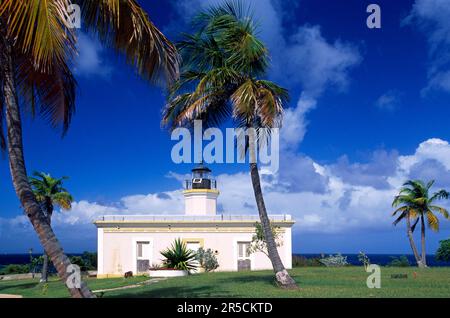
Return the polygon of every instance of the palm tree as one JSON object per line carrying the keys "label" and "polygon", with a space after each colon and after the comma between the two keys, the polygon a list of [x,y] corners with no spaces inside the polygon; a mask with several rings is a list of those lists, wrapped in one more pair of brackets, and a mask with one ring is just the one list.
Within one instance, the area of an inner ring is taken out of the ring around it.
{"label": "palm tree", "polygon": [[[64,210],[70,210],[73,199],[72,195],[63,187],[63,181],[69,178],[65,177],[56,179],[49,174],[41,172],[34,172],[32,177],[28,178],[36,199],[41,206],[42,209],[45,214],[48,223],[51,224],[51,220],[55,205]],[[48,282],[48,256],[44,251],[41,282]]]}
{"label": "palm tree", "polygon": [[[433,212],[437,212],[443,215],[445,219],[449,219],[449,213],[445,208],[435,205],[435,201],[442,199],[448,199],[450,193],[442,189],[430,195],[429,191],[434,183],[434,179],[426,184],[420,180],[410,180],[404,183],[399,193],[394,199],[392,206],[395,207],[400,206],[393,213],[393,217],[400,213],[394,223],[395,225],[405,218],[407,226],[407,234],[416,260],[419,267],[426,267],[426,257],[425,234],[425,218],[428,226],[432,231],[439,231],[439,220]],[[421,255],[420,257],[414,242],[413,233],[420,219],[421,226]],[[411,227],[411,220],[414,220],[414,224]]]}
{"label": "palm tree", "polygon": [[268,53],[266,47],[255,35],[255,28],[248,10],[243,7],[241,2],[226,2],[223,6],[213,7],[195,17],[194,24],[198,30],[194,35],[185,35],[179,46],[185,66],[179,80],[171,89],[168,102],[163,112],[163,124],[173,130],[178,126],[192,127],[193,121],[198,119],[202,120],[205,127],[219,125],[231,117],[239,127],[255,129],[255,139],[246,136],[247,141],[243,154],[249,151],[251,179],[259,214],[267,243],[269,257],[272,263],[277,281],[282,288],[297,288],[295,281],[288,274],[279,256],[267,213],[261,187],[258,168],[253,151],[256,142],[260,146],[266,143],[267,139],[261,128],[274,128],[280,126],[283,107],[288,98],[288,91],[270,81],[261,79],[268,67]]}
{"label": "palm tree", "polygon": [[[63,133],[67,132],[75,107],[76,83],[70,68],[76,54],[76,32],[66,27],[69,5],[74,2],[70,0],[0,0],[0,145],[3,150],[7,149],[12,179],[16,192],[24,210],[36,232],[45,251],[56,268],[60,278],[66,283],[71,276],[67,270],[70,263],[34,195],[28,180],[25,163],[22,136],[21,111],[40,115],[54,126],[62,125]],[[142,77],[148,80],[157,81],[164,75],[166,80],[170,81],[178,77],[178,56],[175,48],[171,43],[150,21],[147,14],[135,0],[80,0],[84,26],[87,32],[98,35],[99,40],[104,44],[125,55],[128,61]],[[68,286],[72,297],[95,297],[82,281],[80,286]],[[3,134],[3,119],[6,123],[7,139]]]}

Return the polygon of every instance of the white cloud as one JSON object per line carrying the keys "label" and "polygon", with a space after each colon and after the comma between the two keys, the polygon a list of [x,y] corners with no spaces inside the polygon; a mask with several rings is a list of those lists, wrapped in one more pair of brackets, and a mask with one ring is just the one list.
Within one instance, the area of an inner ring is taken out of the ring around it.
{"label": "white cloud", "polygon": [[78,48],[79,54],[77,58],[75,63],[74,72],[76,75],[88,77],[95,76],[99,76],[105,78],[110,78],[112,71],[112,67],[106,63],[102,54],[104,50],[99,42],[88,35],[81,33],[78,36]]}
{"label": "white cloud", "polygon": [[[364,231],[373,235],[385,231],[392,231],[391,201],[404,181],[412,178],[437,179],[435,189],[443,187],[450,190],[450,144],[444,140],[433,138],[422,142],[412,154],[399,155],[394,151],[377,150],[368,162],[351,162],[347,159],[327,164],[320,164],[308,157],[295,157],[282,162],[280,173],[274,176],[262,176],[262,184],[266,205],[270,214],[291,214],[296,221],[293,233],[310,234],[337,234]],[[172,191],[127,196],[109,204],[102,204],[82,200],[73,204],[72,210],[67,212],[55,211],[53,222],[55,231],[65,246],[79,248],[80,240],[95,241],[96,232],[92,221],[106,214],[183,214],[184,202],[180,188]],[[217,176],[220,193],[218,202],[219,206],[219,213],[232,214],[256,214],[257,210],[249,173],[240,172],[233,174],[221,174]],[[10,219],[0,219],[0,238],[5,241],[26,237],[28,241],[36,238],[26,217],[21,215]],[[449,222],[441,221],[442,236],[450,231]],[[169,173],[173,177],[180,180],[185,176]],[[440,202],[443,206],[450,207],[447,202]],[[28,243],[23,243],[25,249]]]}
{"label": "white cloud", "polygon": [[[244,3],[251,7],[254,19],[257,24],[259,35],[268,48],[271,56],[271,69],[269,73],[270,77],[285,86],[300,85],[303,92],[295,107],[286,110],[283,127],[281,133],[284,146],[294,150],[303,139],[307,131],[306,114],[317,106],[317,100],[324,91],[331,87],[340,90],[345,90],[349,82],[349,71],[361,62],[362,58],[356,45],[339,40],[329,41],[323,37],[320,26],[316,25],[302,25],[289,34],[288,30],[283,26],[283,18],[289,15],[286,7],[292,7],[294,3],[284,6],[281,0],[249,0]],[[181,0],[172,3],[180,18],[174,22],[170,29],[175,30],[181,23],[186,25],[200,8],[204,9],[224,2],[220,0]]]}
{"label": "white cloud", "polygon": [[288,75],[288,79],[301,84],[303,91],[310,98],[317,97],[326,89],[331,86],[341,90],[346,88],[348,84],[348,73],[351,68],[360,63],[361,57],[356,46],[337,40],[333,42],[329,42],[323,37],[319,26],[303,26],[298,28],[297,32],[289,39],[283,61],[284,64],[288,63],[289,67],[280,67],[278,72],[283,72],[282,76]]}
{"label": "white cloud", "polygon": [[426,34],[429,46],[429,51],[430,65],[428,71],[428,84],[421,93],[425,94],[431,90],[440,90],[450,92],[450,6],[450,2],[446,0],[416,0],[408,17],[403,22],[413,27],[417,27]]}
{"label": "white cloud", "polygon": [[397,109],[400,105],[401,101],[401,93],[396,90],[390,90],[380,96],[375,102],[375,106],[381,110],[393,111]]}
{"label": "white cloud", "polygon": [[[374,153],[372,161],[365,163],[334,163],[326,165],[319,165],[309,158],[304,158],[311,161],[316,178],[323,178],[324,190],[298,188],[291,185],[298,181],[278,175],[273,178],[263,178],[262,184],[268,211],[273,214],[292,214],[297,221],[296,227],[304,231],[332,233],[364,228],[382,229],[390,227],[392,222],[390,215],[392,198],[406,179],[415,177],[413,167],[432,158],[443,165],[445,172],[450,174],[450,146],[448,142],[438,139],[429,139],[418,146],[414,154],[399,156],[394,152],[379,151]],[[75,203],[71,212],[57,212],[55,216],[55,226],[90,224],[94,219],[106,214],[183,214],[184,208],[183,196],[180,190],[166,192],[125,196],[119,203],[104,205],[82,201]],[[220,191],[219,204],[220,213],[233,214],[257,214],[249,173],[243,172],[234,174],[222,174],[217,176]],[[289,161],[290,174],[305,176],[305,168],[301,163]],[[383,185],[379,187],[379,182],[374,176],[383,179]],[[450,189],[450,177],[444,186]],[[306,180],[312,180],[313,176],[309,176]],[[22,218],[13,222],[23,222]],[[382,162],[389,161],[388,165]],[[429,166],[431,170],[435,166]]]}
{"label": "white cloud", "polygon": [[307,129],[308,122],[306,118],[307,113],[315,108],[316,108],[317,103],[316,99],[308,97],[303,93],[297,104],[297,107],[294,108],[286,109],[285,113],[283,117],[283,126],[280,131],[280,135],[281,139],[280,146],[286,149],[293,150],[302,142],[306,133]]}

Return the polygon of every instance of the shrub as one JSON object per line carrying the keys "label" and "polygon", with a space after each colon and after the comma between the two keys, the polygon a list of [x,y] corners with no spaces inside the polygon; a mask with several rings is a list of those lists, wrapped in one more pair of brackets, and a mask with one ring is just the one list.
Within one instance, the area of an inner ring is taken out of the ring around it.
{"label": "shrub", "polygon": [[320,261],[320,259],[315,257],[313,258],[307,258],[303,256],[295,255],[293,255],[292,258],[292,266],[295,267],[316,267],[323,266],[323,265]]}
{"label": "shrub", "polygon": [[335,255],[329,255],[328,257],[324,257],[319,260],[322,264],[328,267],[338,267],[345,266],[349,265],[347,261],[347,257],[343,256],[339,253]]}
{"label": "shrub", "polygon": [[85,252],[80,256],[71,256],[70,259],[71,263],[79,266],[81,271],[95,270],[97,266],[97,254],[95,253]]}
{"label": "shrub", "polygon": [[191,251],[192,250],[187,249],[186,244],[178,238],[172,245],[172,246],[164,251],[160,252],[165,258],[163,262],[164,266],[171,269],[182,270],[193,270],[196,268],[195,259],[195,252]]}
{"label": "shrub", "polygon": [[360,251],[358,255],[358,260],[363,264],[365,269],[367,269],[367,268],[371,263],[370,264],[370,259],[368,257],[364,252]]}
{"label": "shrub", "polygon": [[386,266],[393,267],[409,267],[410,265],[410,263],[407,257],[403,255],[404,256],[398,257],[400,258],[392,257],[391,255],[391,262]]}
{"label": "shrub", "polygon": [[450,239],[446,239],[448,240],[442,240],[440,241],[440,245],[436,253],[436,255],[435,257],[437,261],[442,261],[446,262],[450,261]]}
{"label": "shrub", "polygon": [[202,248],[199,248],[196,254],[196,255],[195,259],[199,262],[200,266],[205,269],[206,273],[207,272],[217,269],[219,266],[219,264],[215,254],[210,248],[206,250]]}
{"label": "shrub", "polygon": [[75,265],[79,266],[81,271],[86,271],[84,261],[81,256],[72,256],[70,257],[69,258],[71,263]]}
{"label": "shrub", "polygon": [[85,251],[81,256],[84,262],[84,266],[85,266],[87,270],[96,270],[97,268],[97,253],[93,253],[91,252]]}
{"label": "shrub", "polygon": [[0,270],[0,275],[20,274],[29,273],[30,271],[30,265],[26,264],[10,264],[8,265],[7,265]]}

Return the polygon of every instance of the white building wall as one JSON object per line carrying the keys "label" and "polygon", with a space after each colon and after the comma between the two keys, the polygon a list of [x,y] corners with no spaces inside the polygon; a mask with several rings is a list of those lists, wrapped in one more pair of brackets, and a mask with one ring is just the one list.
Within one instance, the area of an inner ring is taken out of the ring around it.
{"label": "white building wall", "polygon": [[185,202],[185,215],[216,215],[217,203],[218,192],[213,190],[188,190],[184,192]]}
{"label": "white building wall", "polygon": [[97,232],[98,237],[97,255],[97,274],[101,275],[104,274],[104,252],[103,254],[104,246],[104,229],[102,228],[98,228]]}
{"label": "white building wall", "polygon": [[[130,232],[113,230],[104,229],[103,234],[99,231],[99,264],[102,263],[102,266],[99,265],[99,275],[105,274],[112,275],[122,275],[129,270],[136,274],[136,242],[141,240],[151,242],[151,263],[154,265],[162,263],[163,256],[159,253],[163,250],[171,246],[175,239],[179,238],[187,240],[200,240],[205,249],[211,248],[214,251],[219,251],[216,255],[220,266],[217,271],[237,271],[237,242],[242,241],[250,242],[252,237],[250,230],[247,233],[243,232],[197,232],[187,230],[183,232],[160,232],[156,233],[141,231]],[[278,249],[281,258],[286,268],[292,268],[291,241],[291,233],[290,228],[286,228],[281,237],[284,243]],[[252,270],[257,270],[272,269],[271,262],[265,254],[259,252],[251,255],[251,262]],[[103,242],[103,248],[100,247],[101,239]],[[101,254],[103,261],[100,260]],[[104,238],[100,238],[101,234]]]}

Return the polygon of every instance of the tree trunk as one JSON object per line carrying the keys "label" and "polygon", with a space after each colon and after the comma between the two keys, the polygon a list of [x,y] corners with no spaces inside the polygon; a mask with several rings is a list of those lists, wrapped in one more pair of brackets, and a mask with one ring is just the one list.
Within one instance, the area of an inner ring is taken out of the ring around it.
{"label": "tree trunk", "polygon": [[427,267],[426,260],[426,255],[425,236],[425,225],[423,213],[420,218],[421,218],[421,249],[422,255],[421,259],[422,267]]}
{"label": "tree trunk", "polygon": [[293,289],[297,289],[298,287],[295,282],[290,276],[284,266],[279,255],[274,237],[271,228],[265,205],[260,182],[260,178],[258,168],[256,163],[250,163],[251,178],[255,197],[263,231],[267,246],[270,261],[271,261],[275,274],[277,282],[282,288]]}
{"label": "tree trunk", "polygon": [[418,251],[414,242],[413,235],[411,228],[410,216],[409,211],[407,215],[406,214],[407,233],[412,250],[418,266],[423,268],[422,264],[421,259],[419,255]]}
{"label": "tree trunk", "polygon": [[68,272],[68,267],[72,265],[69,259],[64,253],[62,248],[39,205],[36,200],[29,183],[26,170],[23,151],[21,120],[15,81],[12,51],[12,47],[8,39],[2,35],[2,31],[0,28],[0,71],[3,78],[2,91],[6,108],[7,143],[10,169],[13,183],[15,190],[25,212],[38,236],[39,239],[44,249],[57,269],[58,274],[62,281],[66,283],[72,297],[96,297],[80,279],[70,272]]}
{"label": "tree trunk", "polygon": [[[48,277],[49,259],[48,255],[44,250],[43,259],[43,264],[41,278],[40,283],[44,283],[48,282]],[[45,207],[47,220],[49,225],[51,225],[51,219],[53,211],[53,206],[51,200],[51,198],[46,198]]]}

